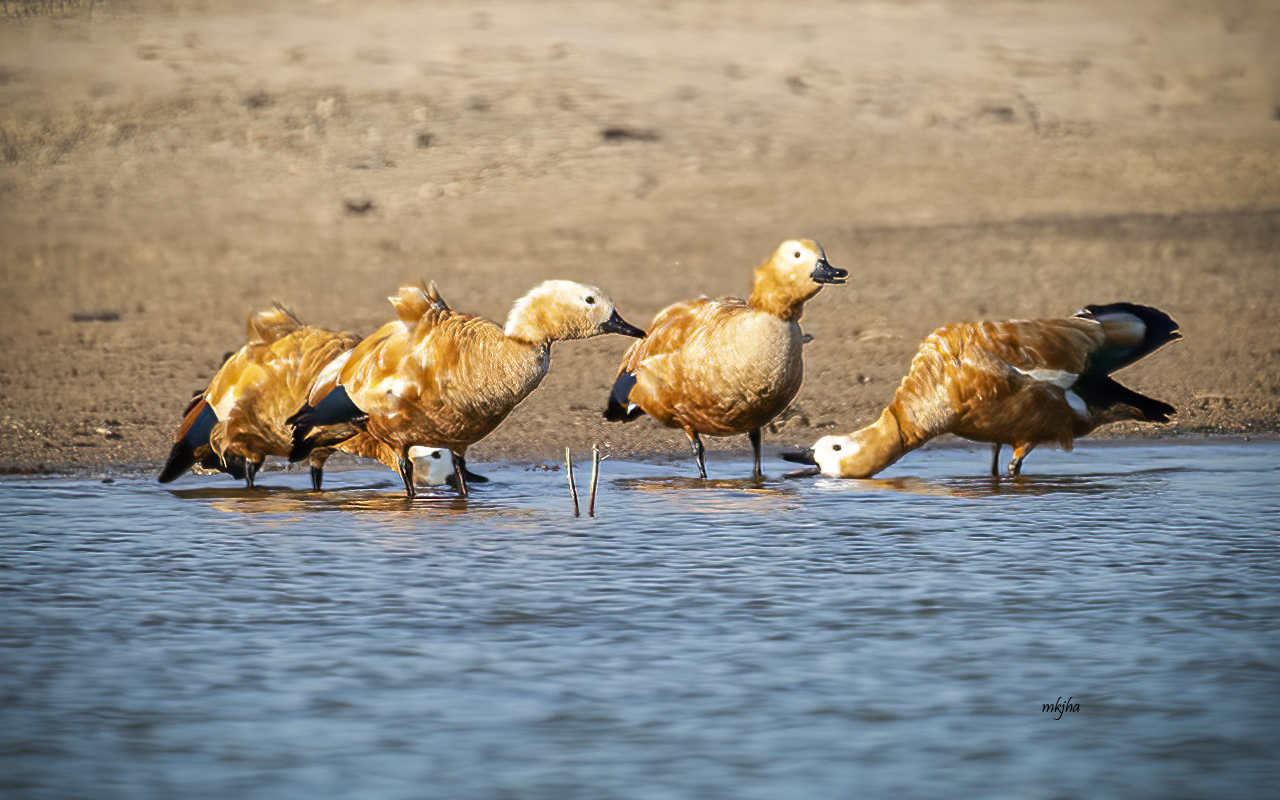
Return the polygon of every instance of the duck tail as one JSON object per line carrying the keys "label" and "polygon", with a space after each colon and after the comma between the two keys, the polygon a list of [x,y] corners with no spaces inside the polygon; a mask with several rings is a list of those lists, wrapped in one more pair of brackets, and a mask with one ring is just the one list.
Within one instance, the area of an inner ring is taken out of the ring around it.
{"label": "duck tail", "polygon": [[604,414],[604,418],[609,421],[629,422],[644,414],[643,410],[629,400],[629,395],[636,382],[635,374],[624,369],[618,376],[612,388]]}
{"label": "duck tail", "polygon": [[1124,302],[1086,306],[1074,316],[1097,321],[1102,325],[1107,343],[1094,355],[1093,368],[1105,375],[1138,361],[1169,342],[1182,338],[1178,324],[1166,313],[1153,307]]}
{"label": "duck tail", "polygon": [[210,433],[217,421],[216,415],[201,394],[196,396],[188,407],[184,420],[177,433],[167,461],[158,478],[161,483],[171,482],[191,468],[197,461],[196,452],[200,447],[208,445]]}
{"label": "duck tail", "polygon": [[1131,390],[1119,383],[1109,376],[1093,376],[1081,381],[1075,388],[1090,407],[1097,408],[1112,408],[1116,406],[1129,406],[1137,412],[1135,418],[1142,421],[1162,423],[1169,423],[1177,412],[1174,406]]}
{"label": "duck tail", "polygon": [[306,404],[286,420],[286,424],[293,427],[293,444],[289,457],[292,463],[306,458],[316,447],[333,445],[350,438],[351,433],[345,430],[338,440],[318,435],[312,436],[313,429],[345,423],[361,424],[368,416],[356,406],[342,386],[337,385],[314,405]]}

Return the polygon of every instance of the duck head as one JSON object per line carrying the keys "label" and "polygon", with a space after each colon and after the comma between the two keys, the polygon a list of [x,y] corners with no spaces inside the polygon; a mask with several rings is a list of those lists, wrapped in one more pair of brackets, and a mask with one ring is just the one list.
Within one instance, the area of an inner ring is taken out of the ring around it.
{"label": "duck head", "polygon": [[454,463],[452,455],[449,450],[441,448],[415,446],[408,449],[408,455],[414,464],[414,483],[419,486],[442,486],[454,479]]}
{"label": "duck head", "polygon": [[[458,488],[454,456],[448,449],[422,446],[415,446],[408,449],[408,455],[414,464],[414,483],[420,487],[430,487],[447,485],[455,489]],[[487,483],[489,478],[474,473],[464,467],[465,478],[468,483]]]}
{"label": "duck head", "polygon": [[536,344],[543,344],[551,341],[588,338],[608,333],[616,333],[641,338],[646,334],[643,330],[632,325],[620,316],[610,298],[597,287],[564,280],[548,280],[536,286],[516,302],[507,318],[505,332],[508,337]]}
{"label": "duck head", "polygon": [[866,478],[873,476],[902,457],[907,452],[896,418],[887,408],[877,421],[851,434],[822,436],[806,451],[781,454],[785,460],[812,465],[810,469],[793,472],[788,477],[822,474],[829,477]]}
{"label": "duck head", "polygon": [[823,248],[812,239],[792,239],[783,242],[768,260],[756,268],[750,302],[753,307],[779,316],[785,319],[798,319],[804,302],[814,296],[825,284],[844,284],[848,275],[848,271],[834,267],[828,262]]}
{"label": "duck head", "polygon": [[799,477],[821,474],[828,477],[847,478],[868,478],[880,469],[879,456],[861,442],[859,435],[855,433],[846,435],[830,435],[820,438],[812,447],[800,452],[785,452],[781,454],[784,459],[791,462],[811,465],[811,469],[794,471],[790,476]]}

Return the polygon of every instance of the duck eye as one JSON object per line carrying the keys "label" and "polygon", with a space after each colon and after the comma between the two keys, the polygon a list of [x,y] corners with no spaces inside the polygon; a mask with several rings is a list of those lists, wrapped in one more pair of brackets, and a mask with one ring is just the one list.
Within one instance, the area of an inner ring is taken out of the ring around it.
{"label": "duck eye", "polygon": [[797,261],[798,260],[800,259],[802,254],[799,250],[794,253],[794,257]]}
{"label": "duck eye", "polygon": [[841,451],[842,447],[840,444],[833,444],[832,447],[833,451],[837,451],[835,452]]}
{"label": "duck eye", "polygon": [[436,451],[432,453],[431,457],[434,459],[439,460],[442,456],[440,451]]}
{"label": "duck eye", "polygon": [[595,304],[596,300],[595,296],[588,295],[585,299],[585,301],[588,305]]}

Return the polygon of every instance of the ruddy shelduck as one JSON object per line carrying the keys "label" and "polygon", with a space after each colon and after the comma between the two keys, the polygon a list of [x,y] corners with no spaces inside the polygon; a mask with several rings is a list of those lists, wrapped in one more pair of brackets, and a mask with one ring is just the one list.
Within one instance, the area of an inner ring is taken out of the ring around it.
{"label": "ruddy shelduck", "polygon": [[[458,481],[451,452],[444,448],[416,446],[409,449],[408,456],[413,463],[415,485],[419,487],[434,487],[447,485],[458,488]],[[363,432],[337,445],[337,449],[348,454],[379,461],[395,472],[399,473],[399,455],[394,451]],[[479,483],[488,482],[488,478],[465,469],[465,478],[468,483]]]}
{"label": "ruddy shelduck", "polygon": [[[302,324],[290,311],[278,305],[250,316],[247,323],[247,344],[227,357],[205,391],[198,393],[190,402],[159,482],[171,482],[197,463],[244,478],[248,487],[253,489],[255,476],[268,455],[287,457],[292,450],[292,432],[285,419],[302,402],[311,383],[324,366],[359,342],[359,337]],[[311,476],[314,489],[320,490],[324,463],[332,451],[326,447],[311,454]]]}
{"label": "ruddy shelduck", "polygon": [[395,453],[407,496],[415,496],[414,467],[408,452],[415,446],[445,447],[452,451],[459,492],[466,496],[465,452],[469,446],[486,436],[504,420],[514,407],[536,388],[548,370],[552,342],[615,333],[639,337],[645,333],[621,318],[609,297],[598,288],[568,281],[554,280],[541,283],[515,302],[503,327],[480,317],[451,311],[434,286],[406,286],[391,300],[398,317],[327,366],[315,381],[303,405],[288,420],[294,427],[292,460],[304,458],[317,446],[333,446],[350,434],[342,428],[353,424]]}
{"label": "ruddy shelduck", "polygon": [[806,453],[782,455],[788,460],[817,465],[792,475],[820,473],[831,477],[870,478],[928,440],[946,433],[993,445],[991,473],[998,476],[1001,444],[1014,447],[1007,473],[1019,476],[1024,458],[1038,444],[1052,442],[1070,452],[1074,441],[1106,423],[1128,420],[1168,423],[1176,410],[1171,406],[1128,389],[1111,378],[1109,374],[1143,358],[1165,344],[1181,338],[1177,323],[1159,309],[1128,303],[1087,306],[1070,318],[953,324],[937,329],[924,340],[893,398],[875,422],[851,434],[822,436]]}
{"label": "ruddy shelduck", "polygon": [[670,305],[656,315],[645,338],[633,345],[624,357],[604,413],[605,419],[626,422],[646,413],[664,426],[682,429],[690,442],[701,479],[706,477],[704,446],[700,437],[748,434],[754,457],[753,479],[761,479],[761,428],[783,411],[797,394],[803,379],[802,348],[805,338],[799,324],[805,302],[818,293],[825,284],[842,284],[849,273],[830,265],[822,248],[811,239],[785,240],[769,258],[755,269],[752,290],[747,300],[732,297],[695,299]]}

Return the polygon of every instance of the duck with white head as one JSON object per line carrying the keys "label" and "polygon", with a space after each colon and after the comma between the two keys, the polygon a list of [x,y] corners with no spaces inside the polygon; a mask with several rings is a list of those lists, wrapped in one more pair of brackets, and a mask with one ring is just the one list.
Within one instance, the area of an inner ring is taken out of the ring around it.
{"label": "duck with white head", "polygon": [[304,405],[288,419],[294,427],[292,460],[300,460],[316,447],[333,446],[332,436],[349,437],[351,424],[394,453],[408,497],[415,496],[414,464],[409,451],[415,447],[444,447],[452,452],[459,493],[467,495],[465,456],[467,448],[489,434],[541,381],[549,368],[551,345],[557,341],[588,338],[612,332],[642,338],[645,332],[622,319],[608,295],[596,287],[565,280],[548,280],[536,286],[514,304],[503,327],[478,316],[452,311],[433,284],[405,286],[390,300],[398,316],[330,365],[313,384]]}
{"label": "duck with white head", "polygon": [[829,477],[864,478],[873,476],[934,437],[948,433],[992,445],[991,475],[1000,476],[999,455],[1002,444],[1014,447],[1006,472],[1011,476],[1019,476],[1024,458],[1040,443],[1055,443],[1068,452],[1076,439],[1107,423],[1129,420],[1167,424],[1176,412],[1173,406],[1128,389],[1110,377],[1111,373],[1139,360],[1181,336],[1177,324],[1167,313],[1152,307],[1123,302],[1086,306],[1072,317],[963,323],[940,327],[924,340],[893,398],[876,421],[850,434],[821,436],[808,451],[782,454],[784,459],[813,466],[790,474],[794,477],[821,474]]}

